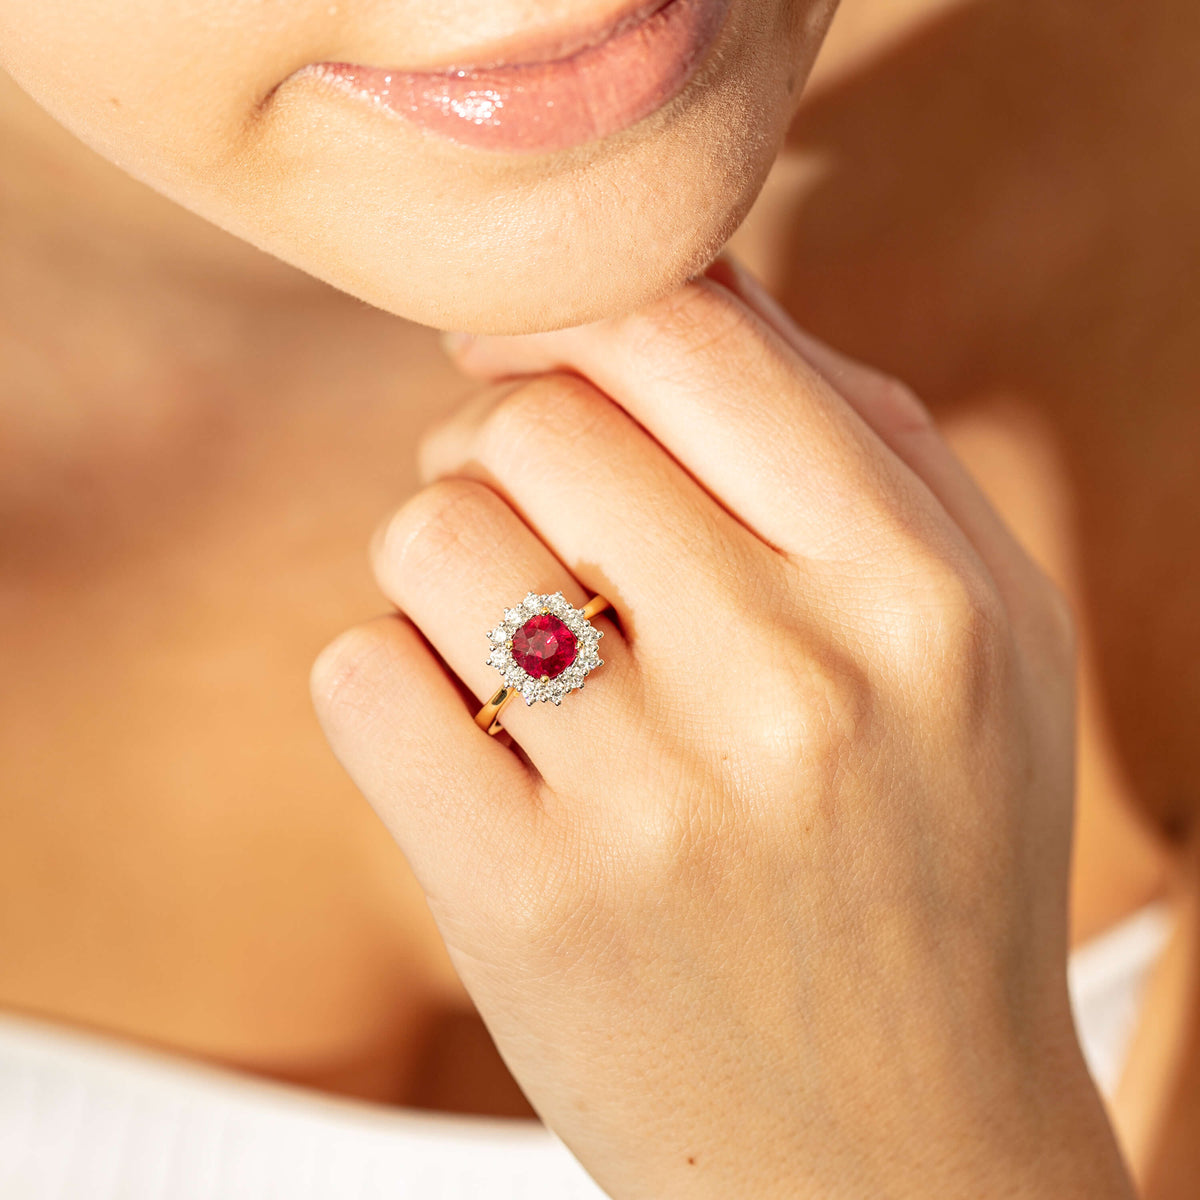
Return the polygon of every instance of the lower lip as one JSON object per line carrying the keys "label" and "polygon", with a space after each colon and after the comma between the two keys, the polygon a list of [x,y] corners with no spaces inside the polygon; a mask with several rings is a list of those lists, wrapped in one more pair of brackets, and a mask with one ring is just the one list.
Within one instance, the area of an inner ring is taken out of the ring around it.
{"label": "lower lip", "polygon": [[683,90],[708,53],[723,24],[731,0],[670,0],[642,20],[618,29],[601,42],[554,61],[425,72],[408,72],[343,63],[322,63],[307,69],[319,78],[404,117],[433,133],[474,148],[513,153],[548,153],[600,139],[626,129],[666,105]]}

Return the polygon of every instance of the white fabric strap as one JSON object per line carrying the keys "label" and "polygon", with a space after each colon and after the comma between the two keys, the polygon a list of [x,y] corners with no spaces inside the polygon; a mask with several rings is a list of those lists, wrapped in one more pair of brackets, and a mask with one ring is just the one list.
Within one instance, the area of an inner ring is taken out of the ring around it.
{"label": "white fabric strap", "polygon": [[1165,947],[1174,921],[1166,901],[1149,904],[1078,948],[1072,953],[1068,967],[1068,982],[1075,1022],[1084,1055],[1099,1090],[1109,1097],[1114,1093],[1127,1057],[1149,975]]}

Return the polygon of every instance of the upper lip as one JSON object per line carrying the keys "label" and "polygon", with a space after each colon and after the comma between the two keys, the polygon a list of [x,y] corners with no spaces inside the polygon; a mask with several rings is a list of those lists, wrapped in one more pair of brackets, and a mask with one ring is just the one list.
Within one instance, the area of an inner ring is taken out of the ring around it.
{"label": "upper lip", "polygon": [[456,52],[439,63],[417,66],[392,68],[408,74],[441,74],[458,71],[482,71],[536,65],[568,59],[583,51],[602,44],[625,30],[646,20],[676,0],[626,0],[619,9],[601,18],[593,18],[581,23],[549,25],[535,30],[523,30],[512,35]]}

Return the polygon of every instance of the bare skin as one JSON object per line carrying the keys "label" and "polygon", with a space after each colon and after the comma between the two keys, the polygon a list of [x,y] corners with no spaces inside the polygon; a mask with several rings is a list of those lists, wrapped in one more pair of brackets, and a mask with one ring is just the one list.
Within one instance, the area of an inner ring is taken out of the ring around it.
{"label": "bare skin", "polygon": [[[4,271],[5,452],[4,729],[3,995],[5,1004],[321,1086],[403,1103],[464,1103],[430,1093],[438,1077],[418,1060],[434,1026],[456,1030],[455,1009],[468,1009],[400,855],[325,749],[306,697],[310,660],[345,619],[382,606],[365,564],[364,541],[380,513],[414,486],[410,447],[420,426],[463,392],[429,332],[369,309],[211,229],[87,153],[7,84],[3,104],[24,170],[7,175]],[[55,173],[62,170],[96,202],[85,232]],[[521,1100],[509,1084],[505,1096],[471,1096],[474,1106],[511,1108]],[[69,271],[46,265],[65,245]]]}
{"label": "bare skin", "polygon": [[[455,1015],[470,1012],[396,848],[328,755],[306,704],[307,666],[336,630],[381,607],[361,550],[375,521],[415,486],[408,450],[419,429],[462,393],[431,335],[361,306],[253,253],[126,181],[5,90],[0,106],[21,169],[4,174],[3,362],[3,834],[0,838],[0,1002],[313,1085],[394,1102],[519,1112],[520,1101],[485,1047]],[[769,280],[804,326],[856,356],[897,373],[943,416],[953,442],[1022,537],[1071,593],[1084,623],[1085,687],[1074,934],[1088,937],[1163,890],[1187,838],[1188,796],[1171,785],[1199,777],[1188,717],[1197,710],[1174,664],[1194,661],[1199,582],[1179,548],[1195,544],[1199,304],[1183,286],[1199,257],[1192,221],[1200,180],[1181,149],[1195,116],[1170,66],[1192,51],[1198,20],[1180,3],[1141,6],[1171,34],[1152,41],[1153,54],[1116,53],[1128,31],[1115,22],[1075,16],[1031,48],[1026,6],[953,8],[907,42],[883,44],[871,4],[848,6],[796,125],[797,157],[784,163],[739,241],[751,266],[788,265]],[[1132,1073],[1147,1082],[1119,1098],[1115,1118],[1152,1193],[1169,1197],[1167,1177],[1146,1164],[1182,1141],[1145,1035]],[[1029,62],[1026,124],[977,84],[982,60],[996,73]],[[474,1082],[457,1096],[439,1094],[436,1054],[465,1056],[482,1044]],[[1091,88],[1178,116],[1150,140],[1148,115],[1111,121]],[[803,147],[832,150],[845,165],[824,178],[805,174]],[[882,294],[914,296],[911,323],[869,303],[874,281]],[[1186,1011],[1186,968],[1158,985],[1164,1008]],[[1026,157],[1043,113],[1069,135]],[[912,80],[960,102],[913,105]],[[1139,192],[1111,186],[1137,160]],[[1191,946],[1175,947],[1171,962],[1189,962]]]}

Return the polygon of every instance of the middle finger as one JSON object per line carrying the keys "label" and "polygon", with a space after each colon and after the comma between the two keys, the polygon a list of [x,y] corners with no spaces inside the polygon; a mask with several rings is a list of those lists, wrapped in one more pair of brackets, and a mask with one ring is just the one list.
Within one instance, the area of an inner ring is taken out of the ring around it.
{"label": "middle finger", "polygon": [[617,404],[577,375],[538,376],[494,395],[490,405],[469,407],[429,433],[421,446],[422,471],[427,478],[450,475],[479,479],[498,491],[576,576],[592,578],[622,612],[623,630],[631,645],[677,655],[695,642],[696,617],[720,609],[724,600],[744,604],[746,578],[769,582],[785,563],[713,498]]}
{"label": "middle finger", "polygon": [[780,551],[803,560],[860,560],[867,552],[891,557],[896,531],[909,527],[927,505],[925,490],[829,381],[729,290],[701,277],[638,313],[571,329],[520,336],[467,339],[447,346],[461,370],[491,380],[565,369],[578,371],[609,395],[712,491],[743,524]]}

